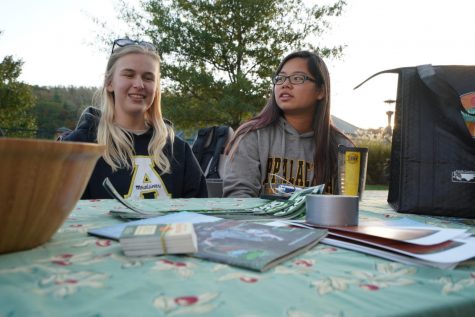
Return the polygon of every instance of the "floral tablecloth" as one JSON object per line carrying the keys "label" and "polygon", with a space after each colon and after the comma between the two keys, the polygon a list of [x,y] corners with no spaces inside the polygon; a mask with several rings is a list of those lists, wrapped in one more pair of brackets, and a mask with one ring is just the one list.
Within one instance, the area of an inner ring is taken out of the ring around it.
{"label": "floral tablecloth", "polygon": [[[326,317],[373,316],[475,316],[475,262],[465,262],[454,270],[445,270],[405,265],[375,257],[321,244],[308,252],[285,262],[265,273],[258,273],[185,256],[168,256],[137,258],[124,257],[118,242],[88,236],[86,230],[121,222],[107,213],[117,203],[111,200],[79,201],[67,221],[49,242],[32,250],[0,255],[0,317],[13,316],[186,316],[240,316],[244,317],[271,316],[305,317],[316,316]],[[362,219],[409,217],[393,212],[387,204],[385,191],[366,191],[360,206]],[[474,230],[470,225],[411,215],[412,219],[441,226],[469,228],[473,234]]]}

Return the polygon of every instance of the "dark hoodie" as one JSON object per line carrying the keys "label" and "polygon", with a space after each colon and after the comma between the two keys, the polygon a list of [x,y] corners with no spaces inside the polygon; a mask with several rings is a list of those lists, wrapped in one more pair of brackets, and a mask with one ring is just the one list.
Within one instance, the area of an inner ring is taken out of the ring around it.
{"label": "dark hoodie", "polygon": [[[119,193],[125,198],[176,198],[207,197],[206,181],[198,163],[189,145],[176,136],[173,143],[173,156],[171,152],[171,145],[168,141],[163,151],[171,163],[171,173],[165,174],[155,166],[148,152],[148,146],[153,134],[153,129],[149,129],[146,133],[139,135],[131,134],[134,146],[134,153],[131,169],[120,168],[114,172],[101,156],[98,161],[81,199],[92,199],[111,198],[102,186],[103,181],[107,176]],[[101,113],[99,109],[89,107],[83,113],[75,130],[61,139],[65,141],[97,143],[97,129]]]}

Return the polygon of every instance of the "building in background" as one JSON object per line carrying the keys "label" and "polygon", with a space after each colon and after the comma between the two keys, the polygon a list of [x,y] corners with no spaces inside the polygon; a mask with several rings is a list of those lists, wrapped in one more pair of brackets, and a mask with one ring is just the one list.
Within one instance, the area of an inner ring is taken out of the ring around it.
{"label": "building in background", "polygon": [[349,123],[337,117],[332,115],[331,118],[333,123],[338,129],[351,138],[357,136],[359,130],[361,130],[361,129],[352,124]]}

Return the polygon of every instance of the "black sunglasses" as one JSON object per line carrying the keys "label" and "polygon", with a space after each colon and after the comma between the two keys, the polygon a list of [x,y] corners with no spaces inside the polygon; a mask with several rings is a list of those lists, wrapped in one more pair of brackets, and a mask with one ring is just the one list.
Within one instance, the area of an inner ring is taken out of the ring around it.
{"label": "black sunglasses", "polygon": [[148,49],[154,52],[158,52],[156,48],[152,43],[144,41],[140,41],[128,39],[118,39],[113,42],[113,44],[111,54],[118,48],[116,47],[123,47],[131,45],[138,45]]}

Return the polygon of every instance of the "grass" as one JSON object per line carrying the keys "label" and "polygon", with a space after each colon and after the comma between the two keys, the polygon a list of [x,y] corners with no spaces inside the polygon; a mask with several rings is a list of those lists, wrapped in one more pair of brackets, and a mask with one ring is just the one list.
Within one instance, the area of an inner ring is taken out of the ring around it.
{"label": "grass", "polygon": [[386,185],[368,185],[368,183],[365,187],[365,190],[388,190],[388,186]]}

